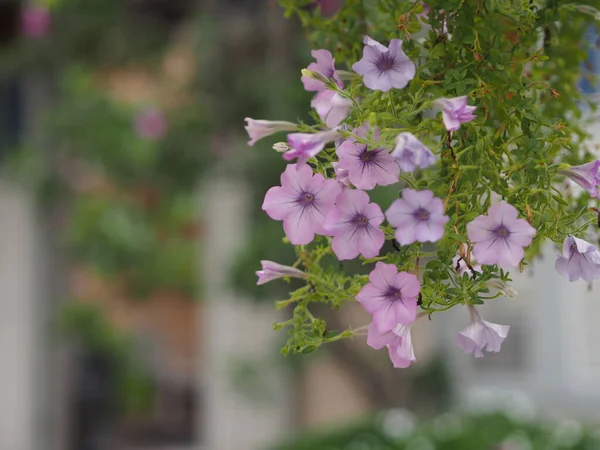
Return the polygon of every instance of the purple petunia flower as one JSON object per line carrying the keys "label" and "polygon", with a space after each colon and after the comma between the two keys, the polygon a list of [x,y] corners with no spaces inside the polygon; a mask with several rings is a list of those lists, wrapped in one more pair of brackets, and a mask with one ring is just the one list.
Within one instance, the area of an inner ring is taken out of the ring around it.
{"label": "purple petunia flower", "polygon": [[[315,72],[327,78],[333,79],[340,89],[343,88],[343,83],[336,74],[335,69],[335,61],[332,55],[328,50],[322,49],[311,51],[311,55],[316,59],[316,63],[309,64],[307,68],[310,71]],[[326,90],[326,86],[320,81],[306,76],[302,76],[301,80],[306,91],[313,91],[320,92]]]}
{"label": "purple petunia flower", "polygon": [[38,5],[32,5],[24,6],[21,11],[21,30],[24,35],[30,38],[39,39],[45,37],[49,32],[52,25],[52,16],[48,8],[42,5],[36,4]]}
{"label": "purple petunia flower", "polygon": [[482,350],[486,347],[488,352],[499,352],[502,344],[509,331],[510,326],[503,325],[492,323],[482,320],[474,307],[469,307],[472,314],[472,321],[470,325],[457,334],[457,343],[466,354],[473,353],[475,357],[480,358],[484,356]]}
{"label": "purple petunia flower", "polygon": [[311,102],[311,106],[316,110],[320,118],[321,118],[328,128],[335,128],[344,120],[348,117],[352,104],[351,100],[331,90],[325,90],[316,94]]}
{"label": "purple petunia flower", "polygon": [[399,39],[391,39],[389,48],[373,39],[365,35],[364,44],[363,55],[362,59],[352,65],[352,70],[363,76],[363,82],[369,89],[386,92],[393,88],[401,89],[407,85],[415,76],[416,69],[414,64],[402,50],[402,41]]}
{"label": "purple petunia flower", "polygon": [[396,265],[377,262],[375,268],[369,275],[370,282],[357,294],[356,299],[366,311],[372,314],[374,326],[382,333],[392,330],[399,324],[408,325],[412,324],[416,318],[417,302],[416,298],[420,290],[420,285],[416,275],[405,272],[398,273]]}
{"label": "purple petunia flower", "polygon": [[447,98],[442,98],[435,101],[442,108],[442,116],[444,125],[448,131],[455,131],[459,129],[461,124],[469,122],[475,119],[476,117],[473,113],[477,107],[467,105],[467,96],[458,97],[449,99]]}
{"label": "purple petunia flower", "polygon": [[161,137],[166,133],[167,127],[166,119],[163,113],[160,109],[150,107],[144,109],[137,114],[134,120],[134,127],[138,135],[144,139],[153,140],[159,139]]}
{"label": "purple petunia flower", "polygon": [[442,201],[434,196],[433,192],[429,190],[417,191],[406,187],[402,192],[402,198],[395,200],[386,212],[386,217],[389,223],[396,228],[395,238],[402,245],[407,245],[417,242],[435,242],[440,239],[444,235],[445,225],[449,220],[448,216],[444,215],[444,206]]}
{"label": "purple petunia flower", "polygon": [[581,278],[586,281],[590,282],[600,277],[600,254],[595,246],[584,240],[569,235],[564,239],[562,255],[559,255],[555,263],[555,267],[558,273],[567,279],[572,282]]}
{"label": "purple petunia flower", "polygon": [[411,133],[407,132],[403,132],[398,135],[396,139],[396,146],[392,153],[392,156],[402,171],[406,172],[410,172],[414,171],[416,167],[425,168],[435,163],[436,157],[428,147],[427,147]]}
{"label": "purple petunia flower", "polygon": [[298,128],[297,124],[289,122],[283,121],[255,120],[248,117],[244,119],[246,123],[245,128],[250,138],[248,145],[252,146],[260,139],[281,131],[293,131]]}
{"label": "purple petunia flower", "polygon": [[334,170],[336,176],[336,180],[343,186],[341,187],[349,187],[351,184],[348,177],[348,170],[346,169],[340,169],[339,167],[339,163],[337,162],[332,162],[331,164]]}
{"label": "purple petunia flower", "polygon": [[586,190],[594,198],[600,198],[600,160],[596,160],[579,166],[573,166],[567,169],[563,169],[559,170],[559,173],[568,177]]}
{"label": "purple petunia flower", "polygon": [[354,259],[360,254],[366,258],[377,257],[385,239],[384,231],[379,228],[385,218],[381,209],[376,203],[370,203],[368,194],[360,190],[344,189],[335,200],[335,206],[328,214],[323,227],[326,232],[333,236],[332,248],[339,260]]}
{"label": "purple petunia flower", "polygon": [[336,129],[313,133],[292,133],[287,136],[288,143],[293,149],[283,154],[284,159],[289,160],[297,158],[298,163],[304,163],[322,151],[328,142],[334,141],[342,136]]}
{"label": "purple petunia flower", "polygon": [[479,216],[467,224],[467,234],[470,241],[474,243],[473,254],[479,263],[489,265],[496,264],[505,269],[513,268],[518,266],[524,254],[523,247],[528,246],[537,232],[526,220],[517,218],[518,212],[514,207],[506,202],[501,202],[490,207],[486,215]]}
{"label": "purple petunia flower", "polygon": [[[336,151],[339,158],[339,167],[344,170],[348,170],[348,177],[351,183],[359,189],[363,189],[368,190],[373,188],[377,185],[385,186],[398,182],[400,171],[398,166],[394,161],[388,150],[384,148],[377,148],[369,151],[367,144],[362,144],[352,139],[347,139],[340,144]],[[353,131],[359,136],[363,138],[366,134],[366,124]],[[379,134],[378,130],[374,130],[375,141]]]}
{"label": "purple petunia flower", "polygon": [[368,329],[367,340],[367,345],[377,350],[386,347],[388,348],[389,356],[395,368],[406,368],[416,361],[410,331],[410,326],[399,324],[392,330],[383,333],[379,332],[373,321]]}
{"label": "purple petunia flower", "polygon": [[333,206],[335,199],[342,189],[335,180],[327,180],[320,174],[313,175],[312,169],[308,165],[300,164],[289,164],[281,176],[281,186],[271,187],[266,194],[262,207],[272,219],[283,221],[283,227],[286,235],[292,244],[297,245],[307,244],[313,240],[315,234],[324,234],[323,225],[326,215]]}
{"label": "purple petunia flower", "polygon": [[261,260],[262,270],[256,272],[256,274],[259,278],[256,285],[261,285],[273,280],[284,277],[307,278],[307,274],[293,267],[283,265],[267,260]]}

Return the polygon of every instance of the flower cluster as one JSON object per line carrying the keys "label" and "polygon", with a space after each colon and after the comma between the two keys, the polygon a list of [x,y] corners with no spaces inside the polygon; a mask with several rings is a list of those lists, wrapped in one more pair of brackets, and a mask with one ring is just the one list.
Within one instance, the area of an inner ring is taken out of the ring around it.
{"label": "flower cluster", "polygon": [[[315,61],[303,73],[302,80],[305,90],[315,93],[311,103],[325,127],[318,129],[286,122],[246,119],[251,146],[259,139],[280,131],[297,131],[287,135],[287,142],[275,145],[286,161],[296,161],[288,165],[281,176],[281,185],[269,188],[261,208],[273,219],[282,222],[287,239],[294,245],[308,245],[319,235],[325,236],[330,250],[341,261],[362,257],[366,264],[376,263],[368,279],[353,296],[371,318],[367,334],[367,344],[374,349],[387,348],[394,367],[405,368],[416,360],[411,341],[411,327],[417,319],[430,314],[427,310],[419,311],[427,282],[420,272],[418,251],[427,243],[437,243],[447,236],[458,254],[448,266],[450,273],[447,283],[481,283],[484,289],[493,289],[500,295],[517,295],[504,278],[489,274],[522,266],[525,248],[531,245],[537,233],[528,209],[523,216],[514,205],[505,200],[493,202],[488,194],[486,213],[461,222],[462,238],[447,204],[457,180],[453,179],[449,193],[430,189],[418,189],[418,184],[406,183],[405,174],[414,179],[415,173],[421,176],[443,164],[453,167],[456,157],[451,144],[453,135],[465,124],[474,120],[476,107],[469,105],[467,96],[431,99],[426,104],[441,111],[441,123],[445,129],[445,135],[435,137],[426,134],[428,140],[445,146],[435,153],[415,134],[405,128],[394,134],[394,142],[382,138],[383,133],[374,120],[357,119],[362,97],[352,95],[356,90],[346,90],[342,80],[362,80],[363,88],[384,93],[407,87],[416,76],[416,64],[404,53],[402,40],[392,39],[387,46],[365,35],[362,58],[351,66],[355,74],[337,71],[332,53],[323,49],[312,51]],[[592,245],[572,235],[564,240],[563,253],[556,262],[556,270],[571,281],[581,278],[589,281],[600,277],[600,252]],[[466,352],[481,358],[484,347],[491,352],[498,352],[511,327],[484,321],[470,302],[461,302],[467,305],[471,315],[471,324],[457,334],[457,344]],[[595,197],[600,197],[600,160],[577,167],[563,167],[559,173],[574,180]],[[288,277],[306,278],[309,283],[321,283],[320,279],[313,280],[308,265],[306,272],[263,260],[263,271],[257,272],[260,284],[275,278]],[[402,254],[409,254],[415,248],[418,256],[412,270],[399,270],[398,259],[380,255],[387,239]],[[387,186],[402,183],[399,197],[385,206],[372,202],[368,192],[378,186]],[[457,202],[455,216],[460,215]]]}

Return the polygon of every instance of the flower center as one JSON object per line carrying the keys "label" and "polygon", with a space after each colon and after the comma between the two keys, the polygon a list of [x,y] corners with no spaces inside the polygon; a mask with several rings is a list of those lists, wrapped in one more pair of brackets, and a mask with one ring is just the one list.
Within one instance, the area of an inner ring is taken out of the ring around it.
{"label": "flower center", "polygon": [[376,64],[377,67],[379,71],[384,72],[389,70],[393,68],[395,64],[395,57],[388,52],[386,53],[381,54]]}
{"label": "flower center", "polygon": [[388,289],[386,293],[386,297],[391,301],[395,302],[396,301],[402,300],[402,292],[401,290],[397,288],[392,286],[388,286]]}
{"label": "flower center", "polygon": [[496,229],[494,232],[498,237],[505,238],[509,236],[510,232],[505,226],[502,225],[497,228]]}
{"label": "flower center", "polygon": [[376,155],[376,151],[368,151],[365,145],[365,150],[361,153],[360,158],[363,162],[367,163],[371,162],[375,159]]}
{"label": "flower center", "polygon": [[369,223],[369,219],[365,215],[358,213],[352,220],[353,224],[358,228],[364,228],[368,227]]}
{"label": "flower center", "polygon": [[313,194],[309,192],[302,192],[298,197],[296,201],[301,205],[305,207],[313,204],[315,199],[314,194]]}
{"label": "flower center", "polygon": [[418,208],[413,214],[416,219],[420,221],[425,221],[429,220],[430,216],[430,212],[424,208]]}

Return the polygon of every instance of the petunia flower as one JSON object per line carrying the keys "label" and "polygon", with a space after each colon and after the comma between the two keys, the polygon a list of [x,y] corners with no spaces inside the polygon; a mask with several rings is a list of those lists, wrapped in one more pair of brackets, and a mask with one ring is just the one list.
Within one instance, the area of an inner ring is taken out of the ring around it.
{"label": "petunia flower", "polygon": [[[311,51],[311,55],[315,58],[316,63],[312,63],[307,66],[308,70],[319,74],[329,79],[333,79],[340,89],[343,88],[343,84],[335,72],[335,61],[332,55],[328,50],[321,49]],[[306,91],[313,91],[320,92],[326,90],[326,86],[320,81],[307,76],[302,76],[301,80]]]}
{"label": "petunia flower", "polygon": [[442,201],[434,196],[433,192],[429,190],[417,191],[406,187],[402,192],[402,198],[395,200],[386,212],[386,218],[391,225],[396,228],[395,238],[402,245],[407,245],[417,242],[436,242],[444,235],[445,229],[445,224],[449,221],[449,217],[444,214],[444,206]]}
{"label": "petunia flower", "polygon": [[461,124],[469,122],[475,119],[476,117],[473,113],[477,107],[467,105],[467,96],[460,96],[462,97],[450,98],[442,98],[435,101],[442,108],[442,116],[444,125],[448,131],[455,131],[459,129]]}
{"label": "petunia flower", "polygon": [[600,253],[595,246],[584,240],[568,235],[563,242],[563,248],[562,255],[558,255],[555,265],[557,272],[567,279],[572,282],[580,278],[589,282],[594,280],[600,277]]}
{"label": "petunia flower", "polygon": [[39,39],[45,37],[49,32],[52,25],[52,16],[48,8],[39,4],[34,5],[28,5],[23,7],[21,11],[21,30],[24,35],[30,38]]}
{"label": "petunia flower", "polygon": [[513,206],[504,201],[490,207],[486,215],[479,216],[467,224],[467,235],[470,241],[474,243],[473,254],[479,263],[489,265],[496,264],[505,269],[517,267],[523,257],[524,252],[523,248],[529,245],[537,232],[526,220],[517,218],[518,212]]}
{"label": "petunia flower", "polygon": [[375,268],[369,275],[370,282],[357,294],[356,299],[373,317],[373,323],[379,332],[386,332],[394,329],[398,324],[409,325],[415,322],[417,306],[416,298],[420,291],[420,285],[416,275],[405,272],[398,273],[396,265],[377,262]]}
{"label": "petunia flower", "polygon": [[457,343],[466,354],[473,353],[475,357],[479,358],[483,357],[482,349],[486,348],[488,352],[499,352],[502,344],[509,331],[510,326],[502,325],[489,322],[482,320],[474,307],[470,307],[472,321],[470,325],[457,334]]}
{"label": "petunia flower", "polygon": [[246,123],[245,128],[250,138],[248,145],[253,146],[256,141],[273,134],[282,131],[292,131],[297,130],[298,126],[294,123],[283,121],[255,120],[248,117],[244,119]]}
{"label": "petunia flower", "polygon": [[427,147],[415,136],[411,133],[407,132],[403,132],[398,135],[396,139],[396,146],[392,152],[392,156],[402,171],[407,172],[411,172],[417,168],[425,168],[435,163],[436,157],[431,150]]}
{"label": "petunia flower", "polygon": [[385,218],[381,209],[376,203],[369,203],[369,197],[366,192],[359,190],[344,189],[335,200],[335,207],[328,213],[323,227],[326,232],[333,236],[332,245],[333,250],[339,260],[354,259],[360,254],[366,258],[372,258],[378,256],[379,252],[385,241],[385,236],[383,230],[379,228]]}
{"label": "petunia flower", "polygon": [[402,41],[398,39],[392,39],[388,48],[367,36],[365,36],[364,41],[363,58],[357,62],[353,64],[352,69],[359,74],[363,76],[363,82],[366,87],[372,90],[378,90],[386,92],[393,88],[403,88],[414,78],[416,71],[415,65],[406,55],[402,49]]}
{"label": "petunia flower", "polygon": [[293,267],[283,265],[267,260],[261,260],[262,270],[256,272],[256,274],[259,278],[256,285],[261,285],[273,280],[284,277],[307,278],[307,274]]}
{"label": "petunia flower", "polygon": [[559,173],[568,177],[587,191],[594,198],[600,198],[600,160],[596,160],[585,164],[564,169],[559,170]]}
{"label": "petunia flower", "polygon": [[386,347],[388,348],[389,356],[395,368],[406,368],[416,361],[410,331],[410,326],[399,324],[392,330],[382,333],[377,328],[372,321],[368,329],[367,340],[367,345],[377,350]]}
{"label": "petunia flower", "polygon": [[342,136],[336,129],[332,130],[328,130],[315,133],[292,133],[287,136],[288,143],[293,149],[283,154],[284,159],[289,160],[297,158],[298,163],[304,163],[322,151],[327,143],[334,141]]}
{"label": "petunia flower", "polygon": [[149,140],[155,140],[160,138],[166,133],[167,127],[166,119],[163,112],[159,109],[152,107],[142,109],[135,117],[134,122],[134,127],[138,135],[143,138]]}
{"label": "petunia flower", "polygon": [[273,220],[282,220],[285,234],[293,245],[302,245],[310,243],[314,238],[314,234],[324,234],[323,225],[326,215],[333,206],[335,199],[342,189],[335,180],[327,180],[320,174],[313,175],[312,169],[308,165],[300,164],[289,164],[281,176],[281,186],[272,187],[267,192],[262,207]]}
{"label": "petunia flower", "polygon": [[[339,158],[339,167],[348,171],[348,177],[351,183],[359,189],[363,189],[368,190],[373,188],[377,185],[385,186],[398,182],[400,171],[398,166],[394,161],[388,150],[384,148],[377,148],[369,150],[367,144],[363,144],[351,139],[347,139],[339,145],[336,151]],[[364,124],[353,132],[363,138],[366,134],[366,128]],[[377,141],[378,129],[373,132]]]}
{"label": "petunia flower", "polygon": [[349,187],[351,184],[348,177],[348,170],[346,169],[340,169],[339,167],[339,163],[337,162],[332,162],[331,164],[334,170],[336,176],[336,180],[343,186],[341,187]]}
{"label": "petunia flower", "polygon": [[336,128],[341,122],[347,118],[352,105],[352,101],[336,92],[329,90],[325,90],[316,94],[312,100],[311,105],[316,111],[328,128]]}

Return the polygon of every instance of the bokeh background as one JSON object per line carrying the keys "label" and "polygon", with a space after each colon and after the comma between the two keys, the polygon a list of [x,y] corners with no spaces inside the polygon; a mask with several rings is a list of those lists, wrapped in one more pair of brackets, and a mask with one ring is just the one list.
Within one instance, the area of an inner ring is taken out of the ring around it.
{"label": "bokeh background", "polygon": [[[497,300],[483,310],[493,321],[513,326],[501,352],[476,360],[455,348],[453,335],[468,323],[467,311],[452,311],[432,323],[422,321],[415,326],[413,339],[419,363],[406,370],[393,370],[385,352],[369,350],[362,339],[335,343],[313,355],[280,355],[286,335],[271,328],[289,312],[275,310],[274,301],[286,298],[288,286],[281,281],[255,287],[260,259],[293,262],[293,250],[282,243],[281,223],[269,220],[259,208],[267,188],[277,184],[285,162],[270,148],[282,135],[248,147],[242,119],[308,120],[309,93],[303,91],[299,71],[311,61],[306,32],[295,18],[287,18],[274,0],[0,0],[0,318],[0,450],[285,450],[454,449],[459,450],[600,449],[600,343],[598,294],[583,284],[569,284],[555,275],[551,251],[525,273],[515,275],[513,286],[519,297]],[[598,95],[598,36],[595,28],[581,29],[584,62],[580,88],[586,95]],[[332,330],[367,321],[351,304],[338,312],[319,310]],[[306,1],[307,12],[332,21],[343,0]]]}

